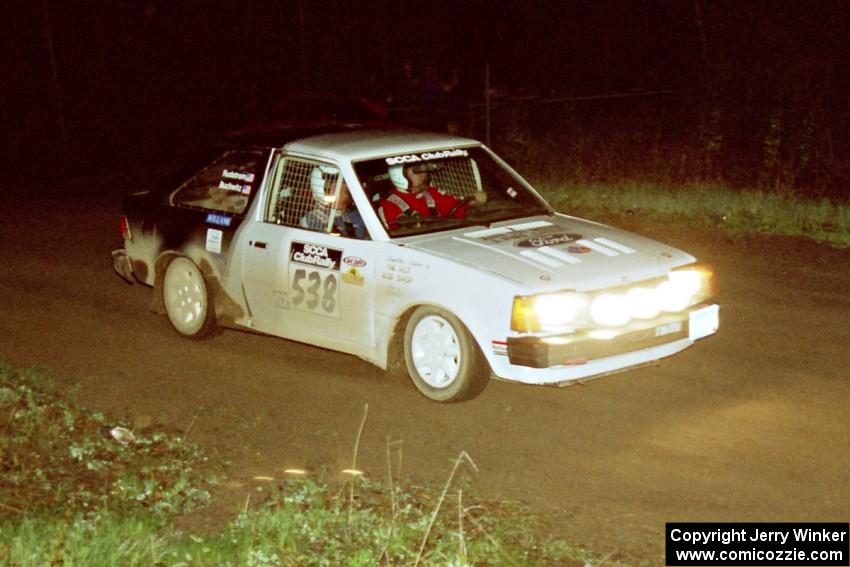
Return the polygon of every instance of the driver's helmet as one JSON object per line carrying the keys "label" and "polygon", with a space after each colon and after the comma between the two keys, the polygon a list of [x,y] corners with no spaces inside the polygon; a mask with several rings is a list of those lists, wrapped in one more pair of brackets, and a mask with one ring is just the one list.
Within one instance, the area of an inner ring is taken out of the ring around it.
{"label": "driver's helmet", "polygon": [[328,165],[320,165],[313,168],[310,178],[310,187],[314,200],[321,205],[328,205],[333,201],[336,178],[339,174],[339,167]]}
{"label": "driver's helmet", "polygon": [[409,187],[409,181],[404,173],[405,164],[396,164],[398,165],[393,165],[388,168],[389,177],[394,186],[402,190],[407,190]]}
{"label": "driver's helmet", "polygon": [[406,191],[409,187],[410,183],[404,172],[411,168],[417,173],[435,171],[441,168],[439,164],[431,162],[427,163],[401,164],[392,165],[388,169],[389,177],[394,186],[401,190]]}

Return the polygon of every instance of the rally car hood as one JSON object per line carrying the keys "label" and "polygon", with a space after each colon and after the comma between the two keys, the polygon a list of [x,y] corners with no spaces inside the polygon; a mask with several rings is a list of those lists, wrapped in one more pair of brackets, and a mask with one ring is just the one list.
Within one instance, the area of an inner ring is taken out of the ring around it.
{"label": "rally car hood", "polygon": [[589,291],[627,284],[665,275],[670,269],[692,263],[695,258],[677,249],[638,235],[589,221],[563,215],[534,217],[494,224],[491,228],[471,228],[466,231],[426,235],[408,240],[406,246],[431,253],[454,261],[494,273],[523,285],[532,292],[566,289]]}

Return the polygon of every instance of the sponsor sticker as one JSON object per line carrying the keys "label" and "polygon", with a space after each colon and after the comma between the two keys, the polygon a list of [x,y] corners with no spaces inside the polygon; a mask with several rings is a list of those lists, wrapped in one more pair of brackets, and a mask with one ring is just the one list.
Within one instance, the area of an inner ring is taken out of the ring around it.
{"label": "sponsor sticker", "polygon": [[350,266],[357,267],[364,267],[367,263],[365,259],[355,256],[347,256],[342,259],[343,264]]}
{"label": "sponsor sticker", "polygon": [[226,169],[222,173],[222,178],[227,179],[232,179],[241,181],[247,183],[251,183],[254,181],[255,175],[253,172],[244,172],[230,171]]}
{"label": "sponsor sticker", "polygon": [[243,188],[243,184],[229,182],[221,180],[218,186],[221,190],[222,189],[229,191],[242,192]]}
{"label": "sponsor sticker", "polygon": [[542,237],[555,234],[562,234],[555,232],[558,228],[553,228],[550,223],[544,223],[538,226],[528,226],[533,223],[528,223],[514,227],[503,227],[492,229],[486,229],[482,231],[477,231],[467,235],[475,238],[479,238],[487,242],[496,243],[509,242],[536,237]]}
{"label": "sponsor sticker", "polygon": [[223,234],[221,230],[211,228],[207,230],[206,239],[206,250],[213,253],[221,254]]}
{"label": "sponsor sticker", "polygon": [[220,226],[227,227],[231,226],[232,221],[232,217],[226,215],[213,213],[209,213],[206,218],[206,223]]}
{"label": "sponsor sticker", "polygon": [[332,270],[339,270],[342,256],[342,250],[316,244],[293,241],[290,250],[290,262],[311,266],[320,267]]}
{"label": "sponsor sticker", "polygon": [[551,233],[516,241],[513,246],[527,248],[538,248],[546,246],[552,246],[574,242],[582,238],[582,235],[571,233]]}
{"label": "sponsor sticker", "polygon": [[365,279],[358,269],[355,267],[349,267],[346,271],[342,272],[341,279],[343,283],[360,286],[364,286]]}

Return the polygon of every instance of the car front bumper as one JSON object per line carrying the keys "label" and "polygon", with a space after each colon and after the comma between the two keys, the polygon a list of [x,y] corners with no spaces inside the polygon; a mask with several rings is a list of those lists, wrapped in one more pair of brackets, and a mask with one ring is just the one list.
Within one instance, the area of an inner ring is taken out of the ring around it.
{"label": "car front bumper", "polygon": [[703,303],[676,314],[666,314],[649,321],[634,321],[621,328],[608,330],[609,336],[603,339],[598,331],[582,331],[570,334],[547,336],[524,336],[507,338],[507,355],[511,365],[539,369],[587,364],[592,361],[679,342],[691,342],[715,333],[719,325],[719,306],[712,303]]}

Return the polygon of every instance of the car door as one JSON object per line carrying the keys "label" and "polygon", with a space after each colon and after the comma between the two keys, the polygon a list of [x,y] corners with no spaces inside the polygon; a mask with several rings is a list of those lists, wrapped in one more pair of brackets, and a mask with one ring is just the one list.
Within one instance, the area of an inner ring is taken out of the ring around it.
{"label": "car door", "polygon": [[[337,229],[336,217],[342,213],[331,212],[345,185],[343,177],[335,165],[302,158],[280,155],[273,166],[261,220],[247,228],[242,238],[245,259],[243,277],[246,297],[254,325],[257,330],[322,346],[366,356],[374,349],[374,274],[376,251],[379,243],[372,241],[365,230],[348,234]],[[350,209],[347,218],[357,209]]]}

